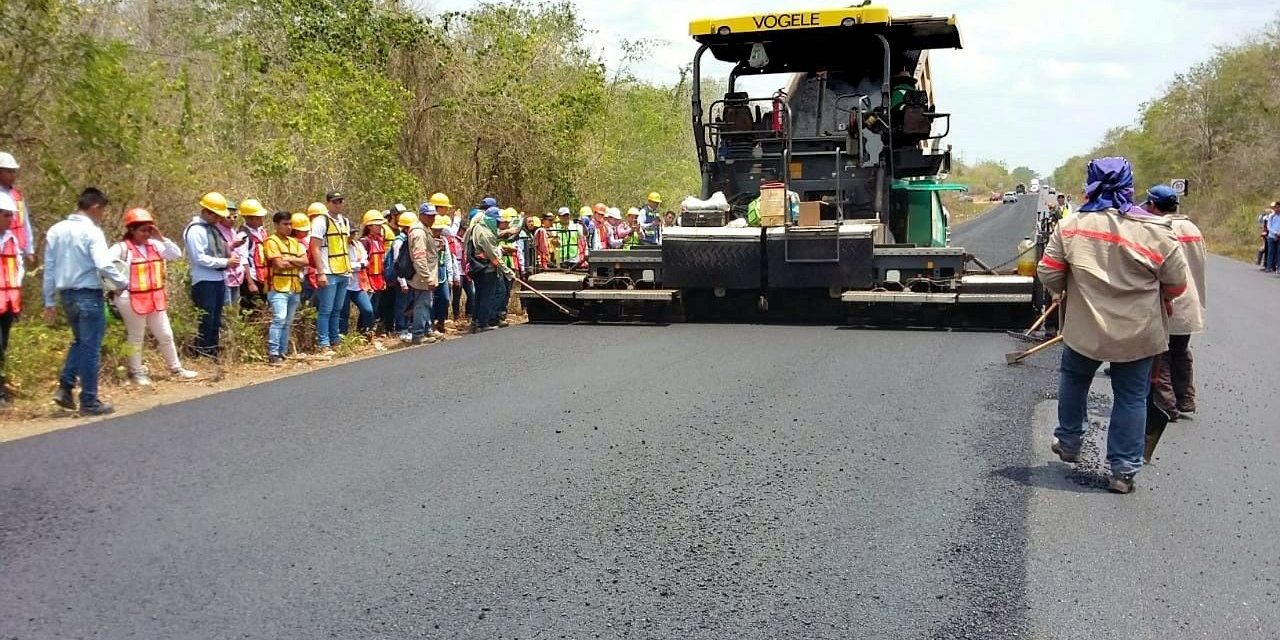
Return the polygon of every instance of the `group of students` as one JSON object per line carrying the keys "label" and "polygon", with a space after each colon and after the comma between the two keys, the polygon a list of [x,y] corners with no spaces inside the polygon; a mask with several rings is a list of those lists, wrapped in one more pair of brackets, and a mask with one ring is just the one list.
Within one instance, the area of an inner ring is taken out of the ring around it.
{"label": "group of students", "polygon": [[[356,225],[345,213],[345,195],[334,190],[302,212],[269,212],[257,199],[245,198],[237,205],[215,191],[199,199],[197,211],[176,241],[163,234],[150,211],[136,207],[123,213],[124,234],[110,245],[102,229],[109,200],[101,190],[88,187],[78,198],[76,211],[51,227],[46,235],[42,294],[46,319],[55,319],[59,303],[73,333],[54,403],[90,415],[114,411],[98,398],[98,371],[106,321],[103,304],[111,303],[127,329],[129,378],[137,385],[152,384],[141,354],[148,331],[174,378],[193,379],[199,375],[183,365],[168,318],[167,263],[185,258],[190,272],[190,297],[199,317],[193,348],[196,357],[219,357],[224,310],[230,307],[271,316],[266,339],[269,364],[281,365],[289,355],[291,331],[298,308],[307,303],[315,307],[318,357],[329,357],[350,328],[351,306],[357,308],[355,332],[393,337],[416,344],[440,341],[450,318],[457,325],[468,317],[472,333],[506,326],[512,292],[523,277],[540,270],[582,267],[592,251],[661,243],[660,194],[651,193],[645,206],[622,213],[603,205],[583,208],[581,220],[573,220],[568,207],[539,218],[500,208],[496,199],[487,197],[464,217],[444,193],[435,193],[413,213],[401,204],[365,212]],[[0,153],[0,374],[11,325],[21,311],[21,286],[28,265],[35,261],[29,213],[13,182],[18,166],[9,155]],[[0,405],[9,401],[4,380],[0,376]],[[78,404],[73,392],[80,385]]]}

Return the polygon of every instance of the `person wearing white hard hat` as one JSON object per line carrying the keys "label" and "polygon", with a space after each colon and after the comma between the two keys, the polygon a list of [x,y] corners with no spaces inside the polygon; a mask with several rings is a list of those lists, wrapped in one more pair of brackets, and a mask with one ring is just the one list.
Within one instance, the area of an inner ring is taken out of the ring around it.
{"label": "person wearing white hard hat", "polygon": [[10,400],[7,385],[5,358],[12,324],[18,320],[21,310],[21,295],[22,283],[25,273],[20,245],[17,236],[11,228],[16,213],[17,205],[13,198],[7,193],[0,192],[0,407],[8,406]]}
{"label": "person wearing white hard hat", "polygon": [[10,230],[13,232],[21,252],[28,263],[34,263],[35,247],[35,237],[31,222],[30,213],[25,201],[23,193],[16,186],[18,171],[20,167],[14,156],[8,152],[0,152],[0,192],[10,196],[15,204],[15,212]]}

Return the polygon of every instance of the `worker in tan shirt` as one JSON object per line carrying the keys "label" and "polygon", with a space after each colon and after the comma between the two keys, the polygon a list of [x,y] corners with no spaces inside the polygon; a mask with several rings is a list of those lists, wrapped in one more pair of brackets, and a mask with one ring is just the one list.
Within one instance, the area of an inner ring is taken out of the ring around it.
{"label": "worker in tan shirt", "polygon": [[1186,292],[1173,301],[1173,310],[1169,324],[1170,341],[1168,351],[1157,358],[1154,365],[1152,394],[1154,403],[1174,420],[1180,419],[1181,414],[1194,413],[1196,409],[1193,362],[1189,344],[1191,336],[1204,331],[1206,300],[1205,271],[1207,252],[1201,230],[1185,215],[1179,213],[1179,197],[1168,185],[1159,185],[1149,190],[1143,208],[1151,213],[1163,216],[1171,222],[1174,233],[1182,247],[1188,268]]}
{"label": "worker in tan shirt", "polygon": [[1147,404],[1153,358],[1168,350],[1170,302],[1186,291],[1186,264],[1181,247],[1168,220],[1151,214],[1133,204],[1133,175],[1128,161],[1122,158],[1103,158],[1092,161],[1088,168],[1087,201],[1074,215],[1063,220],[1052,236],[1037,270],[1044,285],[1053,295],[1065,295],[1062,334],[1065,343],[1060,370],[1058,424],[1052,448],[1062,461],[1077,462],[1085,431],[1088,391],[1101,362],[1110,362],[1114,398],[1107,440],[1107,458],[1112,474],[1108,489],[1117,493],[1130,493],[1143,461]]}

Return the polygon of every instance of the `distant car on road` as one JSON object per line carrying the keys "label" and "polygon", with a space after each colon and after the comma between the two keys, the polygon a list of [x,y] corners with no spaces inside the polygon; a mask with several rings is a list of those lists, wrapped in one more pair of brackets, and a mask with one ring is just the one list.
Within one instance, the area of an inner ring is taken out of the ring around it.
{"label": "distant car on road", "polygon": [[1015,189],[1016,193],[1019,194],[1025,194],[1026,192],[1026,186],[1023,184],[1018,184]]}
{"label": "distant car on road", "polygon": [[1018,203],[1018,195],[1014,192],[1007,192],[1003,195],[1002,202],[1003,204],[1014,203]]}

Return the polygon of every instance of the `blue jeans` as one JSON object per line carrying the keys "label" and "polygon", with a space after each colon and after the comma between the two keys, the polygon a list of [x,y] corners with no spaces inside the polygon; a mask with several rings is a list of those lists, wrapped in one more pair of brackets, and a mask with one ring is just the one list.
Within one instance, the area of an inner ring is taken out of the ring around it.
{"label": "blue jeans", "polygon": [[1280,266],[1280,238],[1267,238],[1267,250],[1265,266],[1267,270],[1276,271]]}
{"label": "blue jeans", "polygon": [[411,288],[411,294],[413,298],[412,307],[412,336],[417,339],[433,332],[432,321],[432,309],[435,303],[435,296],[433,290],[422,290]]}
{"label": "blue jeans", "polygon": [[495,318],[500,321],[505,321],[507,317],[513,285],[513,281],[500,276],[497,280],[497,290],[495,294],[496,297],[494,310]]}
{"label": "blue jeans", "polygon": [[[73,341],[68,351],[59,379],[60,386],[68,391],[75,388],[77,381],[82,385],[79,398],[81,409],[98,406],[98,379],[102,345],[106,327],[106,315],[103,292],[99,289],[67,289],[59,292],[62,306],[73,335]],[[224,290],[225,284],[217,283]]]}
{"label": "blue jeans", "polygon": [[221,321],[227,293],[227,288],[223,280],[217,281],[206,281],[193,283],[191,289],[191,297],[193,304],[200,312],[200,318],[198,323],[195,348],[198,355],[214,359],[219,355]]}
{"label": "blue jeans", "polygon": [[356,307],[358,312],[357,321],[357,330],[363,333],[373,331],[374,309],[372,301],[368,292],[361,290],[348,290],[342,303],[339,318],[339,331],[344,336],[349,334],[350,307],[353,303]]}
{"label": "blue jeans", "polygon": [[316,290],[317,321],[317,340],[319,347],[323,349],[338,345],[341,338],[340,325],[340,292],[344,297],[347,287],[347,277],[343,275],[327,275],[327,285]]}
{"label": "blue jeans", "polygon": [[[1150,377],[1153,358],[1147,358],[1127,363],[1111,363],[1111,383],[1114,397],[1107,439],[1107,461],[1114,474],[1135,474],[1142,468],[1145,439],[1147,400],[1150,389]],[[1086,429],[1088,392],[1101,362],[1086,357],[1064,346],[1060,369],[1058,416],[1059,425],[1054,434],[1065,451],[1079,452]]]}
{"label": "blue jeans", "polygon": [[288,352],[291,331],[296,311],[300,304],[301,298],[300,294],[271,291],[267,295],[272,317],[268,333],[268,355],[282,357]]}

